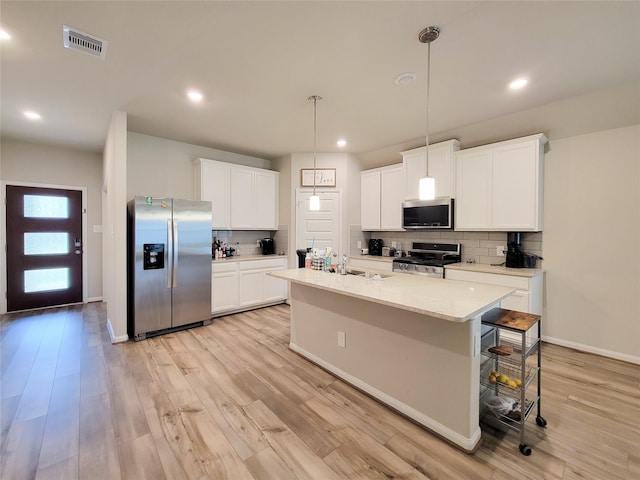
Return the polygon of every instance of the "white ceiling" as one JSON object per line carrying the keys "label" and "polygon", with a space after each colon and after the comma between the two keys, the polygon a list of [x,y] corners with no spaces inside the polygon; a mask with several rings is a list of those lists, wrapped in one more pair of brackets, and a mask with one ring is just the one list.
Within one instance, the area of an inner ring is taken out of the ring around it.
{"label": "white ceiling", "polygon": [[[640,123],[640,2],[523,2],[339,1],[247,2],[187,1],[105,2],[1,1],[0,25],[14,37],[1,45],[2,136],[102,151],[112,111],[126,111],[130,131],[271,159],[293,152],[307,152],[313,149],[313,108],[306,98],[315,93],[325,98],[318,106],[318,152],[340,151],[335,142],[341,136],[349,142],[346,148],[372,166],[399,161],[399,150],[424,144],[426,100],[426,47],[416,37],[425,26],[439,25],[442,35],[431,46],[431,91],[430,142],[457,137],[465,147],[543,131],[551,138]],[[105,61],[61,46],[63,23],[109,41]],[[518,93],[507,91],[506,84],[518,75],[530,78],[529,88]],[[393,79],[402,72],[416,72],[417,80],[409,86],[397,86]],[[206,99],[194,106],[184,97],[187,88],[201,89]],[[29,123],[22,114],[25,109],[37,110],[43,119]]]}

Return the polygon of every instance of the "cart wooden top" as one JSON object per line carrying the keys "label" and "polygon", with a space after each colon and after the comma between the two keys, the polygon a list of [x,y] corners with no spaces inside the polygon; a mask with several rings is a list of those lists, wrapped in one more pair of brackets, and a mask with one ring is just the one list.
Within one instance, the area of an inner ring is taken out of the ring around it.
{"label": "cart wooden top", "polygon": [[503,327],[524,332],[528,330],[537,323],[538,323],[542,316],[533,314],[511,310],[500,308],[493,308],[481,316],[481,323],[496,326]]}

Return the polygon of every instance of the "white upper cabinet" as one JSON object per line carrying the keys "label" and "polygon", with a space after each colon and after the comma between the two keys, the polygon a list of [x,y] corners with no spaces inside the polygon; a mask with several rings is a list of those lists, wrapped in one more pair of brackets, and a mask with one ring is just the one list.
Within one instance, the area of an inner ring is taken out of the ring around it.
{"label": "white upper cabinet", "polygon": [[541,231],[543,224],[543,169],[544,147],[547,140],[543,134],[532,136],[464,150],[457,152],[455,156],[457,165],[456,179],[455,230],[522,231]]}
{"label": "white upper cabinet", "polygon": [[276,230],[278,226],[278,194],[279,172],[268,170],[242,166],[216,161],[199,158],[196,162],[196,197],[202,200],[208,200],[212,202],[212,228],[216,229],[255,230]]}
{"label": "white upper cabinet", "polygon": [[364,230],[380,230],[380,201],[381,197],[380,178],[380,172],[376,170],[374,171],[367,171],[361,172],[361,228]]}
{"label": "white upper cabinet", "polygon": [[278,227],[278,210],[279,188],[279,172],[254,169],[254,191],[255,197],[254,202],[254,224],[258,229],[265,230],[276,230]]}
{"label": "white upper cabinet", "polygon": [[395,165],[361,172],[361,230],[402,230],[402,203],[404,194],[403,189],[403,174],[402,165]]}
{"label": "white upper cabinet", "polygon": [[[454,153],[460,149],[460,142],[454,139],[445,142],[429,145],[429,175],[435,179],[435,189],[436,197],[456,197],[456,164],[454,160]],[[403,174],[404,200],[416,200],[419,196],[419,179],[426,175],[426,147],[422,147],[402,152],[403,160]]]}
{"label": "white upper cabinet", "polygon": [[470,149],[457,152],[457,178],[454,223],[456,230],[464,229],[475,230],[486,230],[491,229],[491,176],[492,154],[491,149]]}
{"label": "white upper cabinet", "polygon": [[230,165],[225,163],[201,159],[196,160],[196,198],[202,200],[207,200],[212,202],[212,228],[222,230],[231,229],[230,208],[231,197],[230,184]]}
{"label": "white upper cabinet", "polygon": [[255,200],[254,177],[253,169],[247,168],[231,168],[231,203],[230,201],[231,209],[230,213],[232,229],[251,229],[254,225],[254,208]]}

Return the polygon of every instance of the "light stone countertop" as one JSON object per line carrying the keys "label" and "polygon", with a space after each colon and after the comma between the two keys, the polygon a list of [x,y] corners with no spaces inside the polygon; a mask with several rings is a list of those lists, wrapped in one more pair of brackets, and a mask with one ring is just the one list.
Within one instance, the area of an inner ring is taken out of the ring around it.
{"label": "light stone countertop", "polygon": [[338,294],[349,296],[454,322],[465,322],[512,294],[516,290],[508,287],[449,280],[416,275],[385,272],[385,278],[376,279],[353,275],[339,275],[308,269],[290,269],[267,273],[271,276],[298,284],[317,288]]}
{"label": "light stone countertop", "polygon": [[504,266],[495,266],[484,264],[475,263],[471,264],[462,262],[460,263],[450,264],[445,266],[445,273],[447,269],[474,272],[488,273],[531,278],[543,273],[544,273],[544,269],[521,268],[508,268]]}
{"label": "light stone countertop", "polygon": [[244,254],[236,256],[225,257],[218,259],[212,259],[213,264],[219,263],[223,263],[240,262],[247,261],[264,260],[280,258],[289,258],[285,255],[271,254],[270,255],[254,254],[249,254],[245,255]]}
{"label": "light stone countertop", "polygon": [[365,255],[353,255],[349,257],[353,259],[358,259],[376,261],[387,263],[392,263],[394,257],[385,256]]}

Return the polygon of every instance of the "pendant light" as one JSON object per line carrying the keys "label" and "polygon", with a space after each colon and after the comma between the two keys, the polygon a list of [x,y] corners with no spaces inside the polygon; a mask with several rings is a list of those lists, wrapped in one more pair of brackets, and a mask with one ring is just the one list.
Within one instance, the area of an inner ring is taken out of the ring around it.
{"label": "pendant light", "polygon": [[419,33],[419,39],[421,43],[426,43],[428,47],[427,50],[427,59],[426,106],[426,133],[425,137],[426,143],[425,149],[426,167],[425,177],[421,178],[419,182],[419,200],[433,200],[435,197],[435,179],[429,176],[429,111],[430,89],[430,52],[431,42],[435,40],[439,37],[440,29],[434,25],[426,28]]}
{"label": "pendant light", "polygon": [[314,132],[313,155],[313,193],[311,197],[310,196],[309,209],[312,211],[320,211],[320,197],[316,193],[316,158],[317,154],[316,150],[317,142],[317,102],[322,101],[322,97],[317,95],[313,95],[308,98],[309,101],[313,102],[314,106]]}

